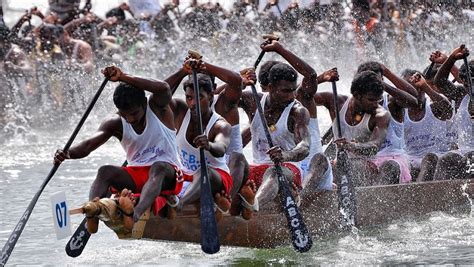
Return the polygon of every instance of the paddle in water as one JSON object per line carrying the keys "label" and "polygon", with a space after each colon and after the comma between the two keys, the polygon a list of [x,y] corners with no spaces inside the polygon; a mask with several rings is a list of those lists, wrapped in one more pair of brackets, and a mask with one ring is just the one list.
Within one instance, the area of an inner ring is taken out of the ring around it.
{"label": "paddle in water", "polygon": [[[338,188],[339,190],[339,208],[342,215],[342,221],[341,225],[343,229],[348,230],[352,229],[355,225],[356,211],[357,213],[355,202],[355,190],[353,186],[352,182],[349,176],[349,161],[347,151],[338,148],[337,154],[336,169],[336,174],[340,181]],[[334,80],[332,84],[334,105],[335,109],[337,128],[337,132],[338,138],[342,138],[340,117],[338,103],[338,99],[336,83]]]}
{"label": "paddle in water", "polygon": [[[289,185],[287,180],[283,173],[281,166],[279,162],[274,162],[274,163],[279,185],[280,199],[288,224],[292,240],[292,244],[295,250],[299,252],[306,252],[310,250],[312,246],[312,238],[307,228],[299,211],[293,196],[290,191]],[[267,141],[270,147],[274,146],[267,124],[255,85],[251,85],[253,95],[262,124],[263,125]]]}
{"label": "paddle in water", "polygon": [[[214,200],[212,195],[204,148],[200,148],[201,175],[200,196],[200,209],[201,231],[201,247],[203,251],[208,254],[212,254],[217,253],[220,249],[220,244],[215,215],[214,210]],[[192,73],[195,98],[196,99],[195,104],[198,122],[198,131],[199,135],[203,135],[203,128],[201,115],[199,85],[197,77],[197,72],[193,69]],[[190,50],[189,53],[191,57],[198,59],[203,58],[200,54],[194,51]]]}
{"label": "paddle in water", "polygon": [[[60,165],[61,164],[55,163],[53,167],[37,192],[29,204],[26,210],[23,214],[7,241],[2,250],[0,260],[0,266],[4,266],[7,262],[22,232],[37,202],[41,194],[48,183],[56,172]],[[94,96],[86,110],[63,149],[64,151],[68,151],[78,133],[91,111],[98,99],[101,93],[105,87],[109,79],[104,79],[100,87]]]}

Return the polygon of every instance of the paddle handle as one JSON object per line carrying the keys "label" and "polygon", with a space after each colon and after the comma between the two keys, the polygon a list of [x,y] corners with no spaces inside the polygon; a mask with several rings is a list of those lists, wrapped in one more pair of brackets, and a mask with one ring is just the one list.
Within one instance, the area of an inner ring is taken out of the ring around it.
{"label": "paddle handle", "polygon": [[334,81],[332,81],[333,99],[335,111],[336,122],[337,130],[337,134],[338,134],[337,138],[342,138],[341,126],[340,119],[339,109],[338,100],[338,95],[337,91],[336,82]]}
{"label": "paddle handle", "polygon": [[[34,196],[11,234],[8,239],[2,250],[0,257],[0,266],[4,266],[7,262],[32,212],[36,203],[44,189],[55,173],[59,167],[61,163],[56,163],[52,168],[46,178],[43,182],[40,188]],[[85,112],[80,121],[74,130],[68,141],[63,149],[66,152],[70,147],[78,133],[91,111],[104,88],[108,81],[107,77],[103,82],[98,91],[97,91]]]}
{"label": "paddle handle", "polygon": [[467,81],[468,91],[470,95],[470,110],[473,111],[474,111],[474,89],[472,85],[472,80],[470,68],[469,63],[467,59],[467,57],[466,56],[463,60],[466,67],[467,75]]}
{"label": "paddle handle", "polygon": [[264,54],[265,56],[265,51],[262,50],[259,55],[254,65],[254,68],[257,69],[257,67],[263,58]]}
{"label": "paddle handle", "polygon": [[432,69],[434,68],[435,62],[431,62],[430,66],[428,68],[424,74],[425,78],[430,72],[431,74]]}

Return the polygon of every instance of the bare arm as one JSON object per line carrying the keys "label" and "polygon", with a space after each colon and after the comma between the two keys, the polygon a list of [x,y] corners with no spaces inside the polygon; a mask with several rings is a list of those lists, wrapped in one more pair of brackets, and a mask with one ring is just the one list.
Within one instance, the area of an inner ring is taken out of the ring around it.
{"label": "bare arm", "polygon": [[172,74],[172,75],[165,79],[165,82],[169,84],[171,90],[171,94],[174,94],[179,86],[181,82],[188,74],[183,68],[181,68],[176,72]]}
{"label": "bare arm", "polygon": [[122,139],[122,126],[120,117],[116,114],[114,117],[107,120],[102,123],[96,133],[87,139],[84,140],[76,145],[72,146],[67,152],[67,153],[61,150],[57,150],[54,159],[55,163],[59,163],[67,159],[76,159],[83,158],[87,156],[93,151],[102,145],[113,136],[117,137],[118,139]]}
{"label": "bare arm", "polygon": [[[442,90],[446,88],[456,89],[456,87],[449,86],[449,79],[448,81],[449,74],[456,61],[465,57],[469,55],[469,53],[468,49],[462,46],[453,50],[453,51],[449,56],[444,62],[436,74],[434,78],[434,84],[439,88]],[[463,96],[468,93],[464,90],[462,93]],[[448,92],[444,92],[442,93],[449,94]]]}
{"label": "bare arm", "polygon": [[229,123],[224,120],[218,120],[214,125],[212,129],[209,134],[209,137],[203,134],[196,137],[194,140],[195,145],[199,148],[203,148],[211,153],[215,157],[223,157],[227,148],[230,143],[231,127]]}
{"label": "bare arm", "polygon": [[308,156],[311,143],[311,140],[308,126],[310,117],[307,109],[301,106],[296,108],[294,112],[294,135],[296,146],[291,150],[282,152],[284,162],[289,161],[297,162],[303,160]]}
{"label": "bare arm", "polygon": [[394,87],[393,87],[388,84],[384,82],[383,85],[384,91],[385,91],[394,98],[395,101],[401,108],[416,107],[418,106],[418,102],[416,98],[411,94]]}
{"label": "bare arm", "polygon": [[[415,88],[409,83],[403,79],[394,74],[392,71],[382,64],[381,64],[383,71],[383,75],[395,85],[395,87],[401,90],[410,94],[411,95],[416,97],[418,93],[417,92]],[[405,98],[403,102],[407,102]]]}
{"label": "bare arm", "polygon": [[430,106],[432,109],[433,113],[437,118],[442,120],[446,120],[451,118],[453,113],[452,107],[450,101],[443,95],[438,93],[430,87],[424,78],[418,72],[409,78],[411,83],[425,92],[430,98],[434,102]]}
{"label": "bare arm", "polygon": [[113,66],[105,68],[102,72],[104,75],[112,81],[121,81],[126,83],[139,89],[153,93],[149,101],[158,107],[163,107],[169,104],[171,100],[171,91],[169,86],[166,82],[158,80],[150,79],[134,76],[124,73],[118,68]]}
{"label": "bare arm", "polygon": [[386,111],[383,111],[379,114],[375,115],[375,126],[372,132],[372,134],[368,142],[361,143],[350,141],[343,139],[339,139],[335,141],[336,144],[353,153],[360,156],[369,157],[375,156],[378,152],[387,135],[387,131],[391,117],[390,118],[390,113]]}
{"label": "bare arm", "polygon": [[226,89],[225,87],[224,95],[227,101],[231,103],[238,103],[241,97],[242,93],[242,80],[241,76],[237,73],[229,70],[206,62],[203,65],[203,67],[207,73],[213,75],[221,80],[227,84]]}
{"label": "bare arm", "polygon": [[316,93],[318,84],[316,71],[308,64],[303,60],[288,50],[277,41],[275,40],[266,40],[261,46],[262,50],[266,52],[272,51],[279,54],[289,62],[292,67],[296,69],[304,77],[301,85],[301,90],[310,98],[314,97],[315,92]]}

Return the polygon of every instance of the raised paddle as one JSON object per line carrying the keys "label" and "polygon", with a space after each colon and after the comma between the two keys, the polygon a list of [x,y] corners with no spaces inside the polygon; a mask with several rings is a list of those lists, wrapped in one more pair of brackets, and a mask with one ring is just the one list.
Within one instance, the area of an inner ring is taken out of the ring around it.
{"label": "raised paddle", "polygon": [[[299,252],[306,252],[312,248],[312,238],[306,226],[290,191],[288,182],[286,178],[283,174],[281,166],[279,162],[274,162],[274,165],[278,179],[281,204],[288,223],[294,249]],[[268,143],[270,147],[274,146],[267,124],[255,85],[251,85],[253,95]]]}
{"label": "raised paddle", "polygon": [[474,89],[472,85],[472,79],[470,71],[469,63],[467,59],[467,57],[466,56],[463,60],[466,67],[467,75],[467,83],[468,89],[470,96],[470,110],[473,111],[474,111]]}
{"label": "raised paddle", "polygon": [[[34,196],[23,215],[22,216],[8,239],[2,250],[0,260],[0,266],[4,266],[7,262],[32,212],[36,203],[44,189],[55,173],[61,164],[56,162],[46,178],[43,182],[40,188]],[[101,93],[105,87],[108,81],[107,77],[102,83],[100,87],[94,96],[86,110],[63,149],[65,152],[69,149],[78,133],[98,99]]]}
{"label": "raised paddle", "polygon": [[[217,228],[217,224],[214,212],[214,201],[212,195],[208,172],[204,148],[200,148],[201,177],[200,194],[200,209],[201,231],[201,247],[203,251],[208,254],[212,254],[217,253],[220,249],[220,242]],[[192,69],[192,73],[194,90],[198,125],[198,134],[202,136],[203,132],[202,120],[201,115],[199,86],[196,69]],[[189,49],[189,54],[192,58],[200,59],[203,57],[198,53]]]}
{"label": "raised paddle", "polygon": [[[266,40],[274,40],[278,41],[279,39],[279,37],[275,35],[271,34],[265,34],[261,37]],[[257,69],[257,67],[262,59],[265,53],[266,52],[262,50],[257,59],[254,65],[254,68]]]}
{"label": "raised paddle", "polygon": [[[349,165],[348,156],[346,151],[342,149],[338,149],[337,155],[336,168],[336,176],[340,179],[339,190],[339,208],[342,215],[342,223],[341,225],[344,230],[350,230],[355,224],[356,213],[355,192],[351,179],[348,176],[349,169]],[[334,80],[332,83],[333,94],[333,98],[335,110],[337,127],[337,132],[338,138],[342,138],[341,127],[338,103],[338,98],[336,84]]]}

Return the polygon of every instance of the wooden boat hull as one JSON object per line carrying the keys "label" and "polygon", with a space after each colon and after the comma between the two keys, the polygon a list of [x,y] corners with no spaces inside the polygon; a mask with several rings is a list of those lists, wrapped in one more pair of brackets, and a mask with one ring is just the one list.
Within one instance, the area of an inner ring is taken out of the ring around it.
{"label": "wooden boat hull", "polygon": [[[397,185],[362,187],[356,188],[356,204],[358,210],[356,220],[357,228],[365,228],[383,225],[398,219],[423,217],[432,212],[439,211],[452,214],[467,213],[471,211],[471,198],[474,194],[474,180],[451,180]],[[285,216],[279,212],[277,203],[273,203],[255,215],[252,220],[246,221],[240,217],[230,216],[225,216],[218,225],[221,245],[261,248],[272,248],[289,243],[289,236]],[[200,221],[195,210],[188,209],[177,215],[177,219],[169,220],[154,216],[149,217],[143,230],[142,238],[156,240],[180,241],[198,243],[200,242]],[[340,220],[338,206],[337,193],[333,192],[320,195],[312,195],[303,200],[300,210],[304,219],[314,238],[323,237],[340,231],[339,224]]]}

